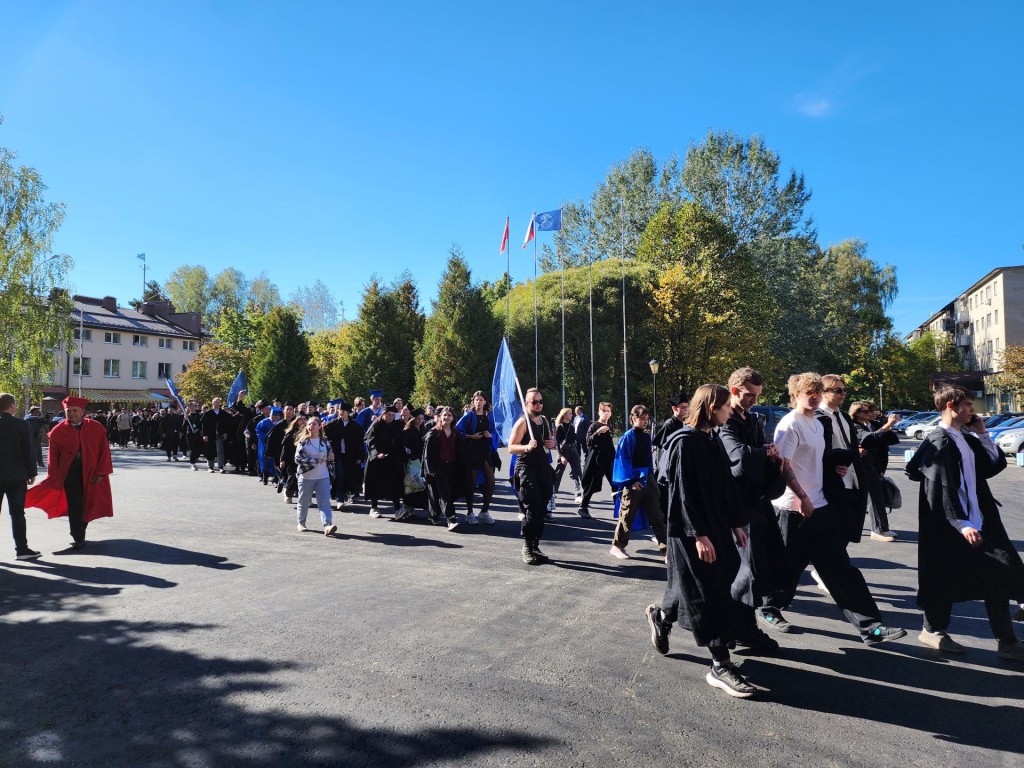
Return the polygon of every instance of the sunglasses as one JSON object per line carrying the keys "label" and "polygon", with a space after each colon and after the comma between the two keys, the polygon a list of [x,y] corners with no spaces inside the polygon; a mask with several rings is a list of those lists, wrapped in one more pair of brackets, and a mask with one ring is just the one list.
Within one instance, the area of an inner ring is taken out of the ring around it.
{"label": "sunglasses", "polygon": [[836,394],[846,394],[847,390],[844,388],[831,388],[824,391]]}
{"label": "sunglasses", "polygon": [[541,399],[537,399],[529,401],[529,404],[534,405],[539,404],[543,404],[544,401]]}

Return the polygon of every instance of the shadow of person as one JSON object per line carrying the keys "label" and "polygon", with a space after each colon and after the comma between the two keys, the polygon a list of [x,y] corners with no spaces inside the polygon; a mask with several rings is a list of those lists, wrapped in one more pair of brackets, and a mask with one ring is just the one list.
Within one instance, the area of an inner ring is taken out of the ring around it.
{"label": "shadow of person", "polygon": [[80,600],[84,597],[102,597],[120,594],[120,587],[109,587],[93,586],[79,582],[47,577],[45,569],[19,567],[15,569],[0,568],[0,616],[19,610],[44,611],[91,611]]}
{"label": "shadow of person", "polygon": [[64,562],[53,562],[41,559],[33,560],[31,566],[15,565],[8,567],[34,570],[87,584],[98,584],[124,586],[144,586],[160,589],[175,587],[177,583],[157,577],[126,570],[102,566],[80,566],[68,564]]}
{"label": "shadow of person", "polygon": [[79,550],[63,550],[62,554],[74,551],[79,553],[121,558],[168,565],[182,565],[195,566],[220,570],[235,570],[245,566],[229,562],[226,557],[190,550],[149,541],[132,539],[107,539],[88,542],[86,548]]}
{"label": "shadow of person", "polygon": [[400,547],[433,547],[447,549],[460,549],[464,546],[457,543],[426,538],[405,534],[399,534],[370,532],[367,536],[355,535],[345,531],[344,535],[347,540],[362,541]]}
{"label": "shadow of person", "polygon": [[618,561],[614,563],[604,564],[591,562],[554,559],[551,564],[561,569],[646,581],[664,581],[665,577],[664,567],[645,565],[635,560],[627,561]]}

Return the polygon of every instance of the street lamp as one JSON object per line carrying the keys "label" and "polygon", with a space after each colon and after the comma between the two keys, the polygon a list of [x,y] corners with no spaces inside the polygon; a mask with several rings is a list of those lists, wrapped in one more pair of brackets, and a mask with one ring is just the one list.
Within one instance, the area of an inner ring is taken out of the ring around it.
{"label": "street lamp", "polygon": [[657,423],[656,404],[657,400],[656,389],[656,381],[657,375],[660,369],[660,361],[656,358],[654,358],[649,361],[649,365],[653,379],[653,393],[652,416],[653,423],[652,426],[652,433],[654,428],[656,428]]}

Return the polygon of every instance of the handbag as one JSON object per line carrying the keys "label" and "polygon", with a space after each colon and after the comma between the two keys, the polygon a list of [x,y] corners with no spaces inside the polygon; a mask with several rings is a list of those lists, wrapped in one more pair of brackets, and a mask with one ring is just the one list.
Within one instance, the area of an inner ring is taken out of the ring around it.
{"label": "handbag", "polygon": [[883,475],[880,479],[884,506],[890,510],[902,508],[902,500],[901,493],[898,487],[892,479]]}
{"label": "handbag", "polygon": [[417,493],[425,490],[426,486],[422,473],[422,461],[419,459],[409,460],[406,466],[406,470],[403,481],[405,493],[409,495]]}

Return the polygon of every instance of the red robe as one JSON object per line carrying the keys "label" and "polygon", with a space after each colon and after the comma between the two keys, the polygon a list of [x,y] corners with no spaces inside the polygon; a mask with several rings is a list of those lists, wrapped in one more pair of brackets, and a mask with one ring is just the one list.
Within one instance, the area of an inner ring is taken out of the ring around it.
{"label": "red robe", "polygon": [[[27,490],[25,506],[43,509],[49,518],[66,516],[68,512],[64,483],[74,457],[81,449],[84,497],[84,519],[86,523],[101,517],[108,517],[113,515],[111,490],[109,476],[112,472],[112,461],[105,427],[98,422],[85,417],[80,431],[65,421],[61,422],[49,432],[48,477]],[[105,475],[97,483],[91,481],[96,475]]]}

